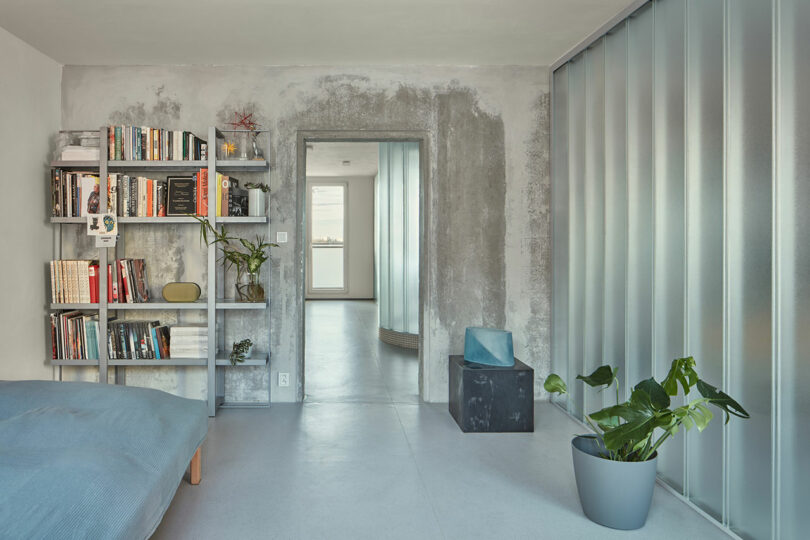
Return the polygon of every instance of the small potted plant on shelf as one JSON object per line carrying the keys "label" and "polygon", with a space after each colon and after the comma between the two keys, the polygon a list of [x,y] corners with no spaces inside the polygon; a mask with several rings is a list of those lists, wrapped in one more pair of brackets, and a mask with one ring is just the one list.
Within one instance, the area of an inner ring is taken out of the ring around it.
{"label": "small potted plant on shelf", "polygon": [[247,182],[245,186],[248,192],[248,216],[265,216],[265,194],[269,192],[270,187],[263,183]]}
{"label": "small potted plant on shelf", "polygon": [[245,360],[250,358],[252,353],[253,343],[250,339],[245,339],[238,342],[233,342],[232,350],[229,357],[232,366],[235,366],[239,363],[244,363]]}
{"label": "small potted plant on shelf", "polygon": [[[714,416],[707,405],[711,404],[722,410],[728,423],[731,414],[745,419],[750,416],[739,403],[722,391],[700,379],[695,369],[695,360],[691,357],[674,359],[666,378],[660,383],[651,378],[639,382],[633,389],[629,400],[620,404],[616,369],[606,365],[601,366],[588,376],[578,375],[577,379],[592,387],[608,388],[616,383],[616,405],[604,408],[584,417],[595,433],[578,436],[571,440],[575,475],[580,500],[584,512],[590,520],[612,528],[627,530],[642,528],[646,520],[652,498],[656,475],[657,453],[662,444],[684,427],[688,430],[695,426],[701,432]],[[544,381],[544,388],[551,393],[564,394],[568,391],[565,383],[557,374],[552,374]],[[684,401],[683,405],[671,409],[671,397],[677,396],[679,383],[687,399],[691,389],[696,388],[701,397]]]}
{"label": "small potted plant on shelf", "polygon": [[217,245],[221,253],[220,259],[225,264],[226,270],[235,267],[237,272],[236,291],[236,299],[241,302],[263,302],[265,298],[265,292],[260,280],[260,273],[262,265],[269,259],[269,247],[279,247],[274,243],[266,242],[263,237],[257,235],[255,242],[242,238],[230,236],[224,224],[219,231],[204,217],[192,216],[200,223],[201,229],[200,233],[202,241],[209,245]]}

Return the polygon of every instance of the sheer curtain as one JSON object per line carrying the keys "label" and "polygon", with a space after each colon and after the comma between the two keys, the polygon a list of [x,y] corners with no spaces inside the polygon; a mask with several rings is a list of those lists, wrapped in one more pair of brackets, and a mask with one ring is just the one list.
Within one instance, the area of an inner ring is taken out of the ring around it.
{"label": "sheer curtain", "polygon": [[379,311],[379,323],[381,328],[403,333],[418,334],[419,268],[419,142],[391,142],[379,144],[379,170],[376,182],[377,203],[376,208],[376,282]]}

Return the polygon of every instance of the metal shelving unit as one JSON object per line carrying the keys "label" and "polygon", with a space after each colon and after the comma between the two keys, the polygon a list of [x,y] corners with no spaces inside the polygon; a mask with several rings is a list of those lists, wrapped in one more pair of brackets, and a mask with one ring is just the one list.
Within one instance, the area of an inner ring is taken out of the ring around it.
{"label": "metal shelving unit", "polygon": [[[224,370],[219,368],[231,367],[228,353],[217,349],[217,314],[239,310],[263,310],[268,308],[269,302],[245,303],[222,297],[222,280],[217,281],[216,249],[207,248],[207,275],[215,277],[207,280],[206,299],[191,303],[150,302],[119,304],[107,303],[107,294],[100,294],[99,303],[51,303],[46,309],[99,311],[99,333],[105,341],[99,344],[100,359],[94,360],[77,360],[61,359],[49,360],[49,364],[58,368],[60,380],[62,366],[98,367],[99,381],[106,384],[109,367],[146,366],[156,367],[173,366],[198,366],[207,368],[207,401],[210,416],[214,416],[218,406],[269,406],[270,395],[266,404],[241,403],[225,403],[224,398]],[[207,316],[209,353],[207,358],[174,358],[155,360],[109,359],[107,355],[106,338],[109,312],[122,310],[206,310]],[[193,172],[203,168],[208,168],[210,178],[216,178],[216,172],[266,172],[269,168],[267,160],[220,160],[216,158],[217,139],[223,138],[222,133],[214,127],[208,129],[209,155],[207,160],[161,161],[108,161],[108,136],[106,127],[101,127],[100,132],[100,161],[52,161],[50,167],[68,170],[80,170],[98,172],[100,184],[100,208],[107,208],[107,172],[116,171],[147,172]],[[118,217],[119,227],[131,224],[181,224],[198,225],[199,221],[187,216],[163,217]],[[216,204],[209,204],[208,219],[213,225],[264,224],[269,222],[267,217],[242,216],[216,217]],[[85,225],[86,217],[51,217],[49,222],[57,226],[54,235],[54,259],[61,259],[61,226],[70,224]],[[270,352],[254,352],[252,357],[238,366],[266,366],[269,381]],[[115,258],[115,248],[101,248],[98,253],[99,267],[103,269]],[[216,201],[216,182],[208,182],[208,201]],[[107,291],[107,273],[101,270],[99,277],[99,291]],[[125,379],[117,374],[116,381]]]}

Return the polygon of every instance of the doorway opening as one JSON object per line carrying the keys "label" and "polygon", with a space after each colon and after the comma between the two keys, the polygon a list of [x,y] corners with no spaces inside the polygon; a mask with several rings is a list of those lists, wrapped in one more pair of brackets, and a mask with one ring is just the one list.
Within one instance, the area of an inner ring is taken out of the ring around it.
{"label": "doorway opening", "polygon": [[303,160],[303,196],[304,314],[304,339],[301,371],[304,399],[308,401],[387,402],[417,402],[420,394],[421,291],[420,280],[422,219],[422,140],[391,140],[386,137],[342,140],[336,137],[298,137],[304,152],[299,151],[299,168]]}

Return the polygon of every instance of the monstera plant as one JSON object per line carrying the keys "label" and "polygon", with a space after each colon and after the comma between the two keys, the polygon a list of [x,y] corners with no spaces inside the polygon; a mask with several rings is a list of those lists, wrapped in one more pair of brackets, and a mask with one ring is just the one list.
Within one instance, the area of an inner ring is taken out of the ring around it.
{"label": "monstera plant", "polygon": [[[749,418],[748,412],[733,398],[700,378],[695,369],[696,363],[692,357],[674,359],[668,373],[660,383],[653,378],[643,380],[633,387],[629,400],[620,403],[616,368],[606,365],[601,366],[589,375],[577,375],[577,379],[590,386],[605,390],[616,384],[616,404],[586,415],[585,419],[595,434],[576,437],[572,443],[577,484],[584,511],[592,520],[614,528],[627,529],[638,528],[644,524],[651,500],[654,483],[657,453],[662,444],[678,433],[682,428],[703,431],[714,416],[709,406],[720,408],[728,422],[731,416]],[[552,374],[544,381],[544,387],[549,393],[567,394],[567,385],[558,375]],[[671,398],[678,396],[680,387],[684,396],[683,404],[674,406]],[[628,467],[629,464],[643,464],[643,467]],[[634,494],[634,486],[638,487],[638,495]],[[625,497],[616,497],[616,493],[623,493]],[[697,390],[698,398],[691,392]]]}

